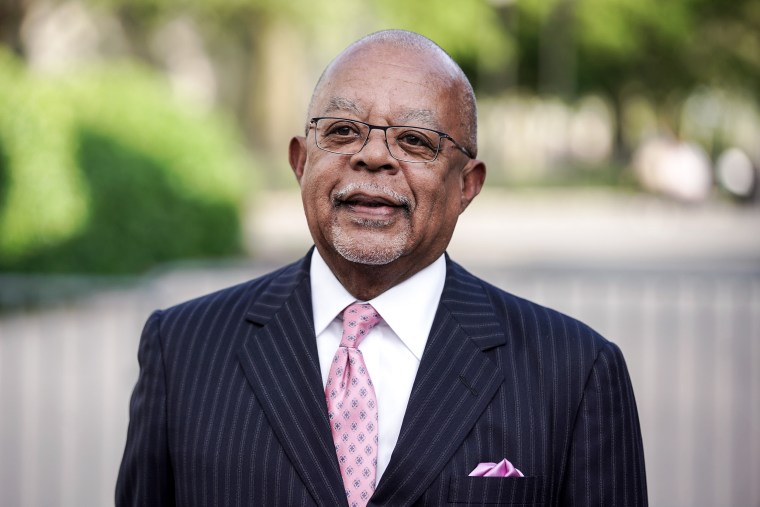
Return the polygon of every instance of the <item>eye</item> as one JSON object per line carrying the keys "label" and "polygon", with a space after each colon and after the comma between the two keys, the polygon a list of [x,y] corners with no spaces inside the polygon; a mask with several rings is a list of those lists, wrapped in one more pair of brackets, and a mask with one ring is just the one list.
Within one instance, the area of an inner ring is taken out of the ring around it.
{"label": "eye", "polygon": [[411,130],[407,130],[400,133],[396,138],[398,143],[403,146],[410,149],[413,148],[435,149],[435,145],[431,139],[422,131]]}
{"label": "eye", "polygon": [[422,139],[417,136],[413,134],[405,134],[400,140],[400,141],[412,146],[418,146],[424,143]]}
{"label": "eye", "polygon": [[360,150],[363,143],[367,137],[365,125],[351,120],[335,118],[321,118],[317,126],[317,133],[316,140],[319,147],[325,150],[340,153],[354,153]]}
{"label": "eye", "polygon": [[347,126],[338,126],[340,127],[336,127],[330,131],[330,134],[334,134],[343,136],[344,135],[349,135],[351,132],[351,128]]}
{"label": "eye", "polygon": [[325,136],[346,137],[359,135],[359,129],[357,125],[351,122],[337,122],[327,126],[325,129]]}

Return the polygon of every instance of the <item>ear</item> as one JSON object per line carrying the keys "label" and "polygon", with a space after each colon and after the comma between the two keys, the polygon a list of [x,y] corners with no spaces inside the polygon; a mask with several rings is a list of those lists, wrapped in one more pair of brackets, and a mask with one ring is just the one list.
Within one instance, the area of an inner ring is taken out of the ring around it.
{"label": "ear", "polygon": [[470,159],[461,172],[460,177],[461,192],[460,199],[460,213],[463,212],[470,203],[480,192],[484,184],[486,175],[486,166],[484,162],[476,159]]}
{"label": "ear", "polygon": [[303,175],[305,165],[307,156],[306,143],[306,138],[302,136],[295,136],[290,140],[289,147],[289,163],[299,184]]}

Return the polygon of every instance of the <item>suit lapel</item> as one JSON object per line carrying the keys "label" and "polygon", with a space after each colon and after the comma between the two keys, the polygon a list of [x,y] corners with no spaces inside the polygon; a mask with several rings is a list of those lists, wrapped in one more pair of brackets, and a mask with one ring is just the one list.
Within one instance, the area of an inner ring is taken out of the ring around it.
{"label": "suit lapel", "polygon": [[398,441],[386,470],[369,505],[409,505],[418,499],[440,473],[472,428],[504,380],[503,374],[483,351],[505,343],[504,334],[480,281],[447,259],[447,277],[440,303],[412,390]]}
{"label": "suit lapel", "polygon": [[317,503],[321,505],[346,505],[346,499],[329,426],[320,372],[313,321],[309,273],[309,255],[304,260],[276,274],[269,285],[248,310],[246,318],[255,326],[241,349],[240,360],[244,371],[273,429],[294,467]]}

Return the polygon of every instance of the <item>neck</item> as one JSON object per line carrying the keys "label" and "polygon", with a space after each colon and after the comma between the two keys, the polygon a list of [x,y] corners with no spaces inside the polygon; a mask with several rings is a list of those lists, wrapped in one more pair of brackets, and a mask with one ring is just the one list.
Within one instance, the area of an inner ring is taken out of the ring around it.
{"label": "neck", "polygon": [[352,262],[333,252],[324,252],[320,250],[320,254],[332,272],[347,291],[359,301],[368,301],[378,296],[393,287],[408,279],[435,261],[438,256],[411,264],[403,257],[385,265],[371,265]]}

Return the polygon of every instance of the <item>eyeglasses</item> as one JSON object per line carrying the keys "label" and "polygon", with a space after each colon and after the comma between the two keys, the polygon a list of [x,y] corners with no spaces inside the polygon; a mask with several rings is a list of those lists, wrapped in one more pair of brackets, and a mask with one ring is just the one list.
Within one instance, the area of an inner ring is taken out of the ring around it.
{"label": "eyeglasses", "polygon": [[474,158],[467,149],[462,146],[446,133],[426,128],[407,126],[378,126],[359,121],[333,117],[312,117],[309,123],[315,127],[315,138],[317,147],[325,151],[338,154],[352,155],[361,151],[368,141],[370,132],[374,129],[382,130],[385,134],[385,143],[392,157],[400,161],[416,163],[432,162],[436,159],[441,147],[442,139],[448,139],[460,150],[470,158]]}

